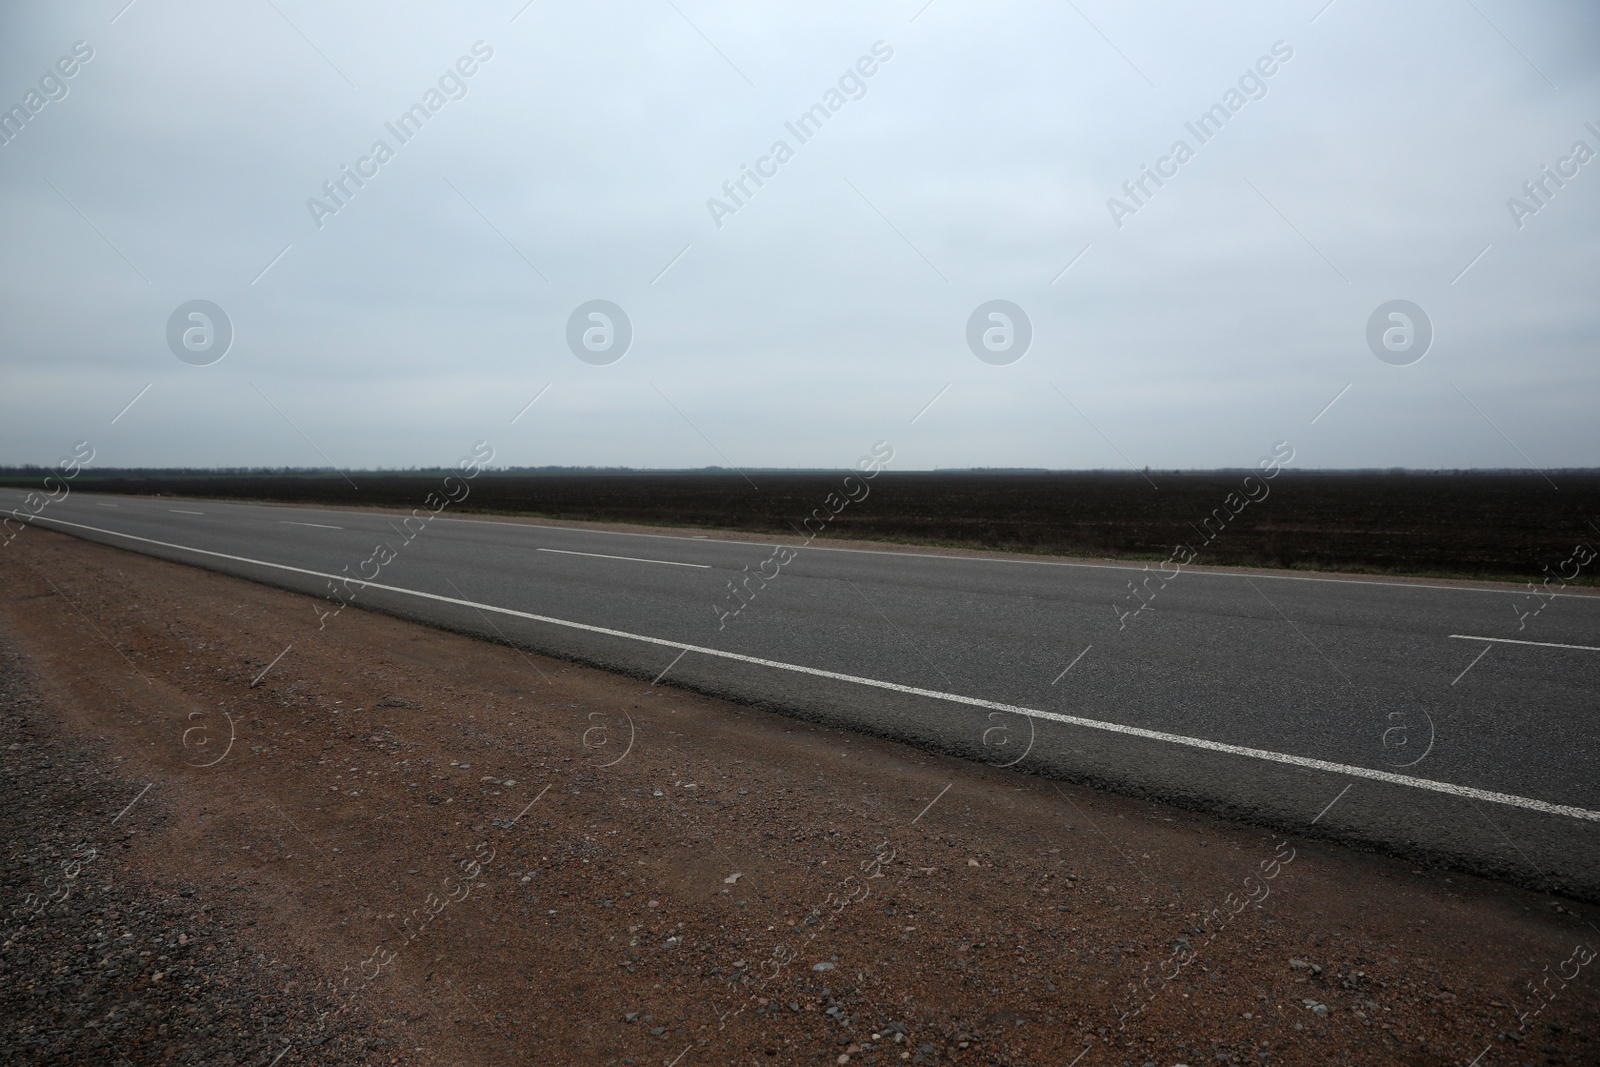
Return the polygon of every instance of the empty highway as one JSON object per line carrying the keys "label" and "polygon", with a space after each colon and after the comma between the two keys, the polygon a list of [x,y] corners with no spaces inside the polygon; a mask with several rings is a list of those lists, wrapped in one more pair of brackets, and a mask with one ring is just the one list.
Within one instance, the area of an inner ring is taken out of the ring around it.
{"label": "empty highway", "polygon": [[[393,513],[72,494],[33,519],[39,527],[307,592],[306,632],[284,636],[286,646],[339,623],[337,596],[374,609],[983,760],[1369,845],[1592,896],[1600,887],[1600,788],[1594,694],[1600,690],[1600,597],[1569,592],[1542,601],[1513,586],[1204,570],[1202,560],[1160,580],[1135,565],[827,547],[819,544],[613,531],[460,516],[447,507],[423,523]],[[25,494],[0,490],[3,507],[20,507]]]}

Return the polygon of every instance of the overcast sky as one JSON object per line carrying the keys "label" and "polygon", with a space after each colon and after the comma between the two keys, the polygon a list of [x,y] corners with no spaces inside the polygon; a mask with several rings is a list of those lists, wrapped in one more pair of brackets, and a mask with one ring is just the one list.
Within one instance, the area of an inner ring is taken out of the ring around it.
{"label": "overcast sky", "polygon": [[[1521,0],[1350,0],[1202,5],[1071,2],[717,3],[710,0],[325,5],[300,0],[8,3],[0,14],[0,106],[12,111],[0,151],[0,264],[4,271],[0,463],[51,463],[88,438],[100,465],[447,465],[487,438],[500,465],[846,466],[887,438],[902,469],[985,465],[1071,468],[1244,466],[1288,439],[1302,467],[1600,466],[1600,212],[1600,19],[1593,4]],[[633,339],[620,361],[588,363],[568,346],[568,319],[590,300],[609,300],[626,313]],[[991,299],[1019,306],[1033,336],[1018,360],[1023,323],[979,316],[997,352],[969,346],[968,319]],[[1427,320],[1379,318],[1395,350],[1369,344],[1368,320],[1389,300],[1411,300]],[[169,344],[169,318],[194,299],[219,306],[227,324],[180,316]],[[334,199],[322,189],[348,169],[369,175]],[[787,127],[820,103],[805,140]],[[1220,103],[1205,141],[1188,127]]]}

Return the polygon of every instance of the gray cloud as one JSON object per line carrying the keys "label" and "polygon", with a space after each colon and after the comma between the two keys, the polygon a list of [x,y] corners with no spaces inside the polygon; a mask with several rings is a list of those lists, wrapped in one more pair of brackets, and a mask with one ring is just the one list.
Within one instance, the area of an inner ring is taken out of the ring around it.
{"label": "gray cloud", "polygon": [[[650,0],[596,6],[557,2],[327,9],[286,0],[230,8],[140,0],[134,6],[66,4],[0,15],[0,102],[17,101],[80,39],[96,54],[0,153],[0,216],[6,223],[0,462],[51,462],[77,438],[92,439],[102,465],[318,464],[302,433],[341,466],[449,463],[470,439],[493,439],[499,462],[697,466],[723,462],[701,433],[742,466],[847,465],[875,437],[895,440],[898,466],[1122,466],[1237,466],[1288,437],[1307,466],[1522,466],[1598,465],[1595,272],[1600,159],[1583,167],[1519,230],[1505,202],[1582,138],[1600,152],[1596,14],[1579,3],[1428,3],[1396,11],[1370,2],[1235,5],[1225,15],[1105,4],[929,5],[809,5],[786,9]],[[895,55],[719,229],[706,205],[881,40]],[[1119,229],[1106,206],[1280,40],[1294,56]],[[607,367],[579,362],[563,340],[571,310],[596,297],[624,306],[636,330],[627,358]],[[1009,367],[978,362],[963,339],[971,310],[996,297],[1023,306],[1035,327],[1031,351]],[[1366,350],[1367,316],[1393,297],[1422,305],[1437,331],[1426,359],[1394,368]],[[167,316],[193,298],[226,308],[236,339],[220,363],[193,368],[166,349]],[[480,40],[494,53],[404,146],[385,129]],[[319,230],[305,203],[382,138],[396,153]],[[509,420],[547,384],[550,391],[513,427]]]}

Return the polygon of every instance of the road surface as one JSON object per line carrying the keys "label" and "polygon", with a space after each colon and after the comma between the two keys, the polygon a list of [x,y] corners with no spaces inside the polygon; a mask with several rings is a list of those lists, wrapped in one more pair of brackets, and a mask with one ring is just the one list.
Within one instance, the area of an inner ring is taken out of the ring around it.
{"label": "road surface", "polygon": [[[839,548],[767,541],[586,529],[420,511],[408,528],[396,513],[72,494],[37,514],[41,527],[315,594],[327,594],[330,578],[370,576],[336,587],[354,606],[375,609],[982,760],[1373,846],[1592,898],[1600,894],[1600,793],[1595,696],[1600,690],[1600,597],[1568,592],[1543,600],[1513,586],[1185,569],[1167,576],[1122,564]],[[339,624],[336,601],[307,600],[308,633]],[[0,489],[0,506],[18,507],[25,494]]]}

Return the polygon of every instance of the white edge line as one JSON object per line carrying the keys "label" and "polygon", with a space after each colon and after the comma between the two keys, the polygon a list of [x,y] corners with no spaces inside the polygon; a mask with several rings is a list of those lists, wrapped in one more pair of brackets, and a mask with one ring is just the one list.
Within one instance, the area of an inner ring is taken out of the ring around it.
{"label": "white edge line", "polygon": [[[1044,559],[1019,559],[991,556],[963,555],[883,549],[858,549],[810,544],[804,546],[810,552],[828,552],[903,557],[927,560],[994,563],[1102,570],[1136,571],[1149,564],[1121,563],[1091,563]],[[1414,589],[1506,595],[1508,589],[1433,584],[1422,582],[1397,582],[1358,578],[1341,578],[1278,574],[1247,570],[1219,570],[1192,566],[1185,569],[1187,573],[1217,577],[1345,584],[1384,588]],[[435,521],[540,530],[673,540],[708,539],[723,544],[771,548],[774,541],[752,542],[729,538],[692,538],[681,535],[571,527],[529,522],[519,522],[510,517],[498,519],[473,519],[440,515]],[[225,508],[257,508],[277,510],[299,510],[360,518],[383,515],[382,509],[365,512],[323,508],[293,509],[265,502],[244,504],[219,504]],[[1595,594],[1551,593],[1550,597],[1584,600],[1600,600]],[[1506,587],[1521,589],[1523,585],[1507,582]]]}
{"label": "white edge line", "polygon": [[1204,750],[1382,782],[1600,823],[1600,812],[1461,785],[1123,725],[910,686],[777,661],[445,596],[208,550],[98,528],[37,514],[34,519],[171,549],[390,592],[663,647],[694,651],[708,656],[956,703]]}
{"label": "white edge line", "polygon": [[1452,634],[1449,638],[1529,646],[1600,652],[1600,647],[1546,642],[1539,642],[1511,639]]}
{"label": "white edge line", "polygon": [[712,569],[710,565],[695,564],[683,562],[620,556],[571,550],[565,550],[539,547],[535,551],[608,559],[669,565],[702,569]]}

